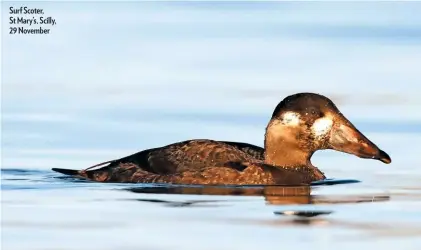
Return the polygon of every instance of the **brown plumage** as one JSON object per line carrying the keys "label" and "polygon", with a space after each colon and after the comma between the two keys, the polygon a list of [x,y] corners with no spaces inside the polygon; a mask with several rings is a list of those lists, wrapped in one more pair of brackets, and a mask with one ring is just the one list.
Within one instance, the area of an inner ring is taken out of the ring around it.
{"label": "brown plumage", "polygon": [[264,149],[247,143],[206,140],[190,140],[172,144],[162,147],[145,150],[123,158],[99,164],[93,167],[104,166],[95,170],[82,170],[52,169],[58,172],[100,182],[159,183],[194,184],[226,184],[243,185],[250,184],[307,185],[313,181],[325,179],[324,174],[310,163],[310,159],[315,151],[323,149],[333,149],[353,154],[365,158],[375,158],[389,164],[391,158],[382,151],[362,134],[345,118],[328,98],[320,95],[308,93],[302,93],[287,97],[277,105],[266,129]]}

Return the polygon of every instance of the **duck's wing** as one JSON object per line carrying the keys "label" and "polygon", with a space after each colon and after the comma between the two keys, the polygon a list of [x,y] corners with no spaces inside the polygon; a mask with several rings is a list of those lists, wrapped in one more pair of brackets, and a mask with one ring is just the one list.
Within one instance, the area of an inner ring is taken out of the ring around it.
{"label": "duck's wing", "polygon": [[207,168],[220,166],[227,162],[237,162],[252,159],[252,156],[239,148],[223,142],[208,140],[189,140],[168,145],[163,147],[146,150],[120,159],[114,162],[114,164],[125,163],[132,163],[149,172],[160,174],[165,174],[178,173],[188,171],[195,171]]}
{"label": "duck's wing", "polygon": [[248,154],[255,159],[260,160],[264,160],[264,148],[254,145],[246,143],[241,142],[221,141],[219,142],[224,143],[234,147]]}
{"label": "duck's wing", "polygon": [[[150,173],[161,174],[168,174],[199,171],[208,168],[221,166],[227,162],[238,162],[252,159],[252,156],[239,148],[223,142],[208,140],[189,140],[168,145],[163,147],[150,149],[146,150],[115,160],[96,165],[95,167],[103,166],[100,170],[107,170],[116,168],[117,169],[121,168],[122,164],[129,164]],[[61,169],[56,168],[52,170],[65,174],[76,175],[80,171]],[[120,171],[115,172],[120,174]]]}

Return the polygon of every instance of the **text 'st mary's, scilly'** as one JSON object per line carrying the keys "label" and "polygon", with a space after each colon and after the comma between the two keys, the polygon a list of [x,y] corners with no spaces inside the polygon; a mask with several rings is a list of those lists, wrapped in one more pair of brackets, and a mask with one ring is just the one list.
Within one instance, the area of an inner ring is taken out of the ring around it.
{"label": "text 'st mary's, scilly'", "polygon": [[[10,18],[9,19],[10,29],[9,34],[50,34],[50,28],[46,28],[49,26],[47,25],[52,26],[56,25],[56,21],[53,17],[49,16],[45,16],[44,10],[37,8],[31,8],[23,6],[16,8],[12,6],[9,9]],[[34,25],[36,27],[30,27]]]}

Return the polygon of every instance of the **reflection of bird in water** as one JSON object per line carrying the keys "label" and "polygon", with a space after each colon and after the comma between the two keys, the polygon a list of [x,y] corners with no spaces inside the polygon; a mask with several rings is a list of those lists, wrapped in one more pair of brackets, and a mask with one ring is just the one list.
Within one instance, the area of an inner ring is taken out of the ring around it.
{"label": "reflection of bird in water", "polygon": [[[334,204],[371,202],[388,201],[390,197],[386,195],[337,195],[331,196],[315,195],[311,195],[312,186],[298,186],[294,187],[276,186],[249,186],[245,187],[203,186],[172,186],[138,187],[124,189],[124,190],[136,193],[149,194],[171,194],[194,195],[243,196],[259,196],[264,197],[267,204],[270,205],[288,205],[311,204]],[[205,203],[216,203],[215,206],[222,201],[214,200],[190,200],[183,202],[176,202],[179,207],[181,203],[185,206],[190,206]],[[174,203],[174,202],[156,199],[137,199],[135,200],[146,202],[161,202],[167,205]]]}
{"label": "reflection of bird in water", "polygon": [[[142,194],[164,194],[230,196],[249,196],[264,197],[267,205],[274,205],[275,211],[273,212],[276,217],[269,219],[230,219],[224,218],[222,223],[231,223],[243,225],[251,225],[282,227],[295,226],[322,226],[337,227],[361,230],[370,234],[365,237],[381,237],[421,235],[421,229],[412,226],[391,224],[387,222],[372,223],[368,222],[356,222],[343,219],[334,219],[327,217],[334,212],[331,205],[329,210],[321,209],[316,206],[308,207],[301,209],[299,207],[289,208],[284,205],[299,205],[312,204],[316,205],[331,204],[344,204],[382,202],[386,202],[390,200],[390,196],[382,194],[344,195],[311,195],[312,186],[287,187],[281,186],[259,186],[237,187],[207,186],[203,187],[199,186],[170,186],[142,187],[128,188],[122,190]],[[159,203],[169,207],[175,207],[182,208],[200,206],[212,206],[217,207],[225,204],[229,204],[230,200],[216,199],[203,199],[179,201],[174,201],[162,199],[131,199],[140,202],[146,202]],[[240,202],[238,199],[234,202]]]}

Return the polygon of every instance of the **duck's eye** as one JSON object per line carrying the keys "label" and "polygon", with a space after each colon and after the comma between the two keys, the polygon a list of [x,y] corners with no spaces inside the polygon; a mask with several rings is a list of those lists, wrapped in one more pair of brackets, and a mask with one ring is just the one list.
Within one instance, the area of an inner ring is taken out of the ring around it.
{"label": "duck's eye", "polygon": [[307,114],[313,117],[321,117],[324,115],[318,110],[313,108],[309,110],[308,110]]}

